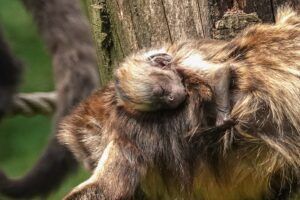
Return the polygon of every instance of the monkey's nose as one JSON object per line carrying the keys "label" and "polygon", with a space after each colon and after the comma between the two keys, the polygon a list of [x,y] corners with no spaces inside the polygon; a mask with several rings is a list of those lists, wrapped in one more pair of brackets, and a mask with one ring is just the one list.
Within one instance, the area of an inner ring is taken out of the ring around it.
{"label": "monkey's nose", "polygon": [[185,90],[178,90],[172,93],[167,96],[167,106],[171,109],[178,107],[186,98],[187,94],[186,94]]}
{"label": "monkey's nose", "polygon": [[173,95],[170,95],[168,98],[168,100],[171,102],[175,100],[173,99],[175,99]]}

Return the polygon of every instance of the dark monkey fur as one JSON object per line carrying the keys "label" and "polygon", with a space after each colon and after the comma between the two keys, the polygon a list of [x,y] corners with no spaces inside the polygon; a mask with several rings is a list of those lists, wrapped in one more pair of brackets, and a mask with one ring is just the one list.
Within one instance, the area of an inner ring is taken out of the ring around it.
{"label": "dark monkey fur", "polygon": [[19,84],[22,72],[22,64],[19,60],[19,59],[15,57],[10,48],[7,42],[4,37],[1,27],[0,28],[0,121],[3,116],[3,115],[9,111],[14,93],[15,93],[18,85]]}
{"label": "dark monkey fur", "polygon": [[[61,118],[67,114],[71,109],[75,105],[91,93],[94,89],[98,87],[99,81],[96,59],[96,54],[89,28],[88,22],[81,10],[79,1],[75,0],[22,0],[27,9],[31,12],[41,34],[52,57],[55,78],[56,90],[58,94],[58,102],[54,125],[54,131],[56,134],[58,124]],[[0,193],[15,198],[29,198],[39,195],[46,195],[59,185],[64,179],[66,175],[76,168],[77,163],[68,149],[58,143],[55,136],[50,141],[44,153],[30,171],[23,177],[16,179],[8,179],[5,174],[1,172],[0,183]]]}
{"label": "dark monkey fur", "polygon": [[[164,54],[156,53],[153,57],[141,56],[141,59],[146,62],[136,63],[137,57],[134,56],[127,59],[127,62],[124,62],[124,67],[142,64],[142,67],[132,68],[132,76],[126,76],[127,71],[119,71],[119,74],[125,76],[124,78],[133,81],[123,81],[120,75],[120,79],[116,77],[116,88],[117,94],[120,98],[119,104],[126,108],[130,112],[138,111],[147,112],[151,112],[164,109],[172,109],[178,107],[185,99],[187,95],[181,79],[176,71],[168,66],[171,58],[168,54]],[[141,77],[148,77],[144,79],[135,79],[136,76]],[[135,89],[132,85],[136,85]],[[139,93],[134,91],[139,90]],[[148,80],[151,79],[151,82]]]}
{"label": "dark monkey fur", "polygon": [[[192,69],[183,71],[185,77],[183,81],[188,93],[187,99],[175,109],[165,110],[158,110],[154,112],[129,112],[117,93],[118,88],[112,83],[103,89],[95,93],[77,107],[63,122],[59,135],[59,140],[66,145],[87,168],[94,170],[92,176],[73,190],[65,199],[69,200],[102,199],[179,199],[229,200],[290,199],[295,191],[294,184],[299,181],[300,149],[300,17],[288,7],[278,10],[277,23],[273,25],[258,25],[248,28],[230,42],[211,41],[185,42],[172,45],[163,49],[174,58],[172,65],[182,68]],[[231,66],[232,74],[232,84],[230,88],[231,118],[237,123],[227,131],[216,129],[209,132],[203,131],[214,125],[216,117],[212,102],[212,91],[205,79],[201,79],[202,75],[192,71],[198,67],[210,67],[216,65]],[[135,68],[144,67],[145,58],[142,51],[125,60],[117,71],[124,70],[123,78],[117,75],[119,85],[128,84],[132,93],[126,93],[130,98],[146,89],[136,84],[131,84],[140,79],[154,85],[153,79],[135,73]]]}

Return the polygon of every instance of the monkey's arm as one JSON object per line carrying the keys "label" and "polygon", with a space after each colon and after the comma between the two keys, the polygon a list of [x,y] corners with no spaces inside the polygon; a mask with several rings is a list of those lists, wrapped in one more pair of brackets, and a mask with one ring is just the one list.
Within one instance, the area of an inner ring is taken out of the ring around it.
{"label": "monkey's arm", "polygon": [[16,92],[16,89],[20,80],[20,77],[22,73],[22,64],[16,57],[11,50],[10,47],[4,37],[1,27],[0,28],[0,119],[1,119],[3,115],[7,112],[11,105],[12,101],[13,94]]}
{"label": "monkey's arm", "polygon": [[228,121],[231,125],[231,121],[229,117],[230,113],[230,91],[231,75],[231,71],[230,66],[222,66],[212,71],[206,72],[202,70],[197,70],[191,69],[184,67],[176,67],[177,72],[183,77],[185,84],[191,84],[196,85],[200,83],[204,84],[208,84],[212,89],[214,94],[216,106],[216,125],[219,126],[225,125]]}
{"label": "monkey's arm", "polygon": [[226,121],[231,120],[229,119],[230,111],[230,99],[229,95],[230,91],[231,76],[231,72],[230,67],[226,66],[220,68],[215,71],[212,78],[212,82],[211,84],[213,88],[215,96],[216,108],[217,113],[216,116],[216,125],[219,126],[223,125]]}
{"label": "monkey's arm", "polygon": [[146,168],[145,163],[143,157],[138,149],[131,143],[123,139],[118,138],[110,142],[105,149],[92,176],[89,179],[78,186],[69,194],[63,200],[88,200],[93,199],[102,200],[107,199],[112,200],[123,199],[121,200],[130,199],[133,197],[138,185],[141,178],[145,173]]}

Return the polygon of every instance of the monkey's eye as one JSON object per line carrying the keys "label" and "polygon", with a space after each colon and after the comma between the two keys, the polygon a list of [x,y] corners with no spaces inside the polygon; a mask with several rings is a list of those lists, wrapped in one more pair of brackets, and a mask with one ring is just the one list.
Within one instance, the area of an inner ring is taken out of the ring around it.
{"label": "monkey's eye", "polygon": [[163,96],[164,94],[164,89],[159,85],[158,85],[154,87],[153,90],[153,94],[156,96]]}

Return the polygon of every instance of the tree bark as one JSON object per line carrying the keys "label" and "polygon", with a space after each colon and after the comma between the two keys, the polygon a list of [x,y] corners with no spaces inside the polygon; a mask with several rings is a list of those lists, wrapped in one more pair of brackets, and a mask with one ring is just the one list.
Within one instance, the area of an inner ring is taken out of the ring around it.
{"label": "tree bark", "polygon": [[[229,39],[242,29],[251,24],[259,22],[274,22],[277,8],[283,4],[289,2],[294,5],[299,4],[299,0],[201,0],[88,0],[89,10],[91,20],[93,27],[94,37],[96,41],[99,67],[102,84],[110,80],[114,68],[117,64],[123,58],[132,52],[142,48],[146,48],[151,46],[160,45],[165,42],[172,42],[184,39],[203,38]],[[249,13],[253,14],[247,15]]]}

